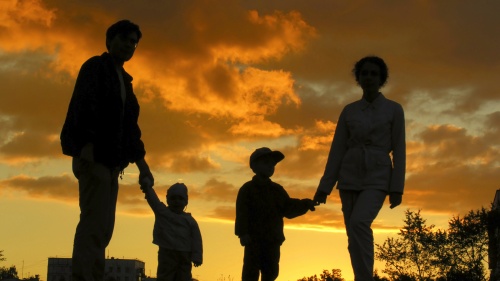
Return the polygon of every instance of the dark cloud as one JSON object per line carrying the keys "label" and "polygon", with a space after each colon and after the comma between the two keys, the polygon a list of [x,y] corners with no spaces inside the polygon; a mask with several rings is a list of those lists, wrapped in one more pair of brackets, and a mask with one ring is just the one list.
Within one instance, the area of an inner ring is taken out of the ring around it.
{"label": "dark cloud", "polygon": [[211,178],[200,188],[194,191],[191,191],[190,196],[199,200],[209,201],[226,202],[230,202],[235,203],[239,187],[238,188],[231,184],[227,182],[221,181],[215,178]]}
{"label": "dark cloud", "polygon": [[423,140],[423,144],[427,149],[421,153],[424,153],[430,155],[435,159],[439,161],[448,161],[452,160],[468,162],[478,158],[482,158],[494,154],[498,153],[491,145],[492,140],[474,136],[467,135],[467,130],[463,128],[458,128],[451,125],[443,125],[441,126],[433,126],[422,132],[418,135]]}
{"label": "dark cloud", "polygon": [[469,166],[465,165],[461,162],[441,162],[429,165],[420,173],[409,176],[406,182],[407,187],[404,198],[404,204],[416,208],[443,213],[448,213],[451,211],[462,214],[470,210],[478,209],[482,207],[489,208],[493,200],[495,194],[495,190],[498,189],[498,176],[500,169],[498,166],[485,165]]}
{"label": "dark cloud", "polygon": [[213,209],[211,217],[213,218],[225,220],[234,222],[236,214],[235,207],[233,206],[219,206]]}

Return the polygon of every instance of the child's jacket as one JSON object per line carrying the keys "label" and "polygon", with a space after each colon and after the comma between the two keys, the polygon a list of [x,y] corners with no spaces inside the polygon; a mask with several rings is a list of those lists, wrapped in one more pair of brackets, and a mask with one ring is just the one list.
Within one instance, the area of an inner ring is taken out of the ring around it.
{"label": "child's jacket", "polygon": [[300,199],[290,198],[283,187],[269,179],[265,180],[258,178],[255,175],[252,180],[244,184],[240,189],[237,197],[236,208],[235,234],[240,237],[245,235],[249,235],[253,241],[265,242],[282,244],[285,239],[283,230],[284,226],[283,218],[285,217],[290,219],[305,214],[309,209],[308,204]]}
{"label": "child's jacket", "polygon": [[201,232],[197,223],[190,213],[186,213],[178,214],[173,212],[163,203],[159,199],[153,188],[149,188],[145,190],[147,200],[155,215],[155,221],[153,233],[153,243],[162,248],[179,251],[187,252],[191,252],[191,259],[193,262],[202,263],[202,257],[203,253]]}

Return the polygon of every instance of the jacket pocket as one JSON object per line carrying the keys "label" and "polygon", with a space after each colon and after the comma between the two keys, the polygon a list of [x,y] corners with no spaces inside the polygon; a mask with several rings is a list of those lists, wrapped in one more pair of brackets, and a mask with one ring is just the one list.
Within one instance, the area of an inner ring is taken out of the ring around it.
{"label": "jacket pocket", "polygon": [[78,179],[80,179],[81,174],[86,170],[89,168],[89,162],[79,157],[73,157],[72,162],[72,169],[74,176]]}

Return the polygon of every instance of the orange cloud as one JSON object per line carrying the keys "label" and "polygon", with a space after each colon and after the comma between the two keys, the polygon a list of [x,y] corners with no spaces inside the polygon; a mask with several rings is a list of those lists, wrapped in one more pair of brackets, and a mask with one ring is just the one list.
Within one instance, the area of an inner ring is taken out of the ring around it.
{"label": "orange cloud", "polygon": [[[390,68],[390,82],[383,90],[386,96],[402,103],[407,114],[408,156],[408,175],[404,204],[446,212],[446,208],[471,208],[489,201],[497,181],[499,124],[497,105],[498,84],[492,73],[498,73],[500,63],[496,54],[500,41],[494,36],[498,20],[494,3],[487,7],[458,1],[451,11],[444,2],[416,2],[411,4],[342,2],[238,1],[224,0],[217,6],[207,1],[158,1],[145,4],[128,0],[117,6],[111,1],[9,1],[0,2],[0,81],[3,93],[0,97],[0,159],[18,174],[23,174],[26,162],[52,161],[63,157],[58,146],[58,138],[78,69],[85,60],[104,51],[104,30],[116,20],[134,15],[131,20],[140,24],[144,35],[134,58],[124,66],[134,77],[134,87],[141,104],[140,123],[151,166],[159,173],[201,173],[209,179],[199,189],[211,194],[206,203],[229,202],[239,184],[226,175],[246,174],[248,155],[257,146],[270,145],[286,154],[286,158],[277,168],[276,176],[283,182],[301,182],[291,187],[296,196],[309,196],[323,171],[338,115],[344,105],[361,97],[361,90],[356,86],[350,71],[355,61],[366,54],[377,54],[385,58]],[[133,185],[124,187],[120,200],[129,212],[145,212],[140,192]],[[29,190],[47,179],[31,174],[21,185],[20,178],[2,179],[2,190]],[[58,198],[48,185],[38,189],[40,198]],[[321,222],[338,226],[339,216],[334,212]],[[220,209],[220,218],[230,218],[231,209]],[[383,16],[373,19],[373,9],[380,10]],[[68,185],[75,185],[74,180],[65,179]],[[193,197],[202,194],[195,187]],[[446,205],[448,197],[455,203]]]}

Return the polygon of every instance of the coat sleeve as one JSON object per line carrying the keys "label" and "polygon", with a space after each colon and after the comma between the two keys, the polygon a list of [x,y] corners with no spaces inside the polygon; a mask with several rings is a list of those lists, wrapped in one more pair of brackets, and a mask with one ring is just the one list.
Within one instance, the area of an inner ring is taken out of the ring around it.
{"label": "coat sleeve", "polygon": [[345,108],[340,115],[336,128],[332,142],[328,157],[327,163],[325,167],[324,173],[321,179],[317,190],[330,194],[333,188],[336,184],[338,180],[340,167],[347,148],[348,130],[345,118]]}
{"label": "coat sleeve", "polygon": [[198,225],[196,221],[192,217],[191,224],[192,246],[191,261],[195,263],[202,264],[203,262],[203,248],[201,232]]}
{"label": "coat sleeve", "polygon": [[248,205],[247,200],[248,194],[247,189],[244,185],[239,191],[237,196],[236,205],[236,209],[235,230],[235,234],[239,237],[243,236],[249,233],[248,218]]}
{"label": "coat sleeve", "polygon": [[284,202],[283,215],[283,217],[290,219],[303,215],[309,210],[309,207],[305,201],[307,199],[303,199],[291,198],[290,197],[286,191],[281,185],[277,185],[277,187],[279,191],[282,202]]}
{"label": "coat sleeve", "polygon": [[398,103],[394,112],[394,119],[392,127],[391,137],[393,160],[393,171],[390,184],[389,192],[396,192],[402,194],[404,190],[405,175],[406,165],[406,152],[405,129],[405,121],[403,108]]}
{"label": "coat sleeve", "polygon": [[79,156],[81,150],[86,143],[94,143],[96,136],[96,126],[99,119],[98,113],[99,99],[99,94],[102,88],[102,77],[103,67],[98,57],[94,57],[85,62],[80,69],[75,85],[68,109],[65,122],[61,134],[61,141],[63,153],[72,156]]}
{"label": "coat sleeve", "polygon": [[306,199],[302,199],[290,198],[288,204],[287,209],[285,213],[285,217],[289,219],[290,219],[306,214],[309,209],[308,205],[305,202]]}

